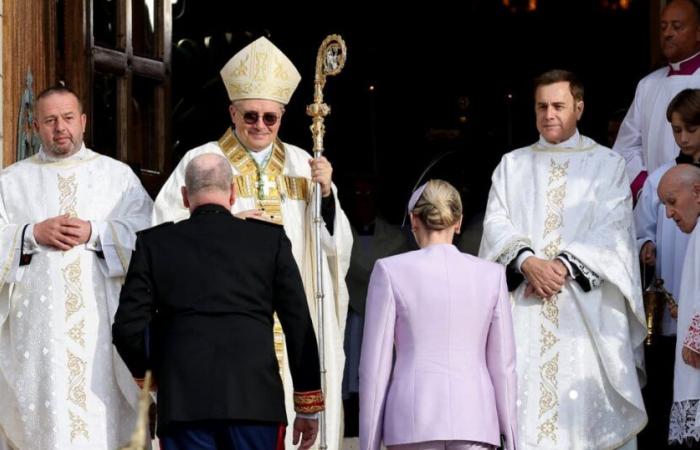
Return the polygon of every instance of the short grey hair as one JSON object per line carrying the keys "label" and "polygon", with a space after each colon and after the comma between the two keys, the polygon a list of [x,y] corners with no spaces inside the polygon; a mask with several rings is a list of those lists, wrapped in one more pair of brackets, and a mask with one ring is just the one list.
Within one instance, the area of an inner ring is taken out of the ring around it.
{"label": "short grey hair", "polygon": [[228,192],[231,186],[233,178],[232,170],[229,161],[221,155],[213,154],[203,154],[194,158],[187,164],[185,174],[185,185],[190,196],[202,191],[216,190],[224,192]]}
{"label": "short grey hair", "polygon": [[684,164],[678,164],[679,171],[676,171],[676,175],[678,182],[685,186],[691,186],[696,183],[700,183],[700,167],[692,164]]}

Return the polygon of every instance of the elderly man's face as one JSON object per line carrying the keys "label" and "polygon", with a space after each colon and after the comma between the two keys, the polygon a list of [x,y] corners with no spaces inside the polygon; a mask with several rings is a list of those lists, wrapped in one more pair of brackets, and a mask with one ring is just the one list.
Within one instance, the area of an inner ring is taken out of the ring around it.
{"label": "elderly man's face", "polygon": [[236,133],[242,144],[248,149],[252,151],[257,151],[262,150],[271,144],[276,138],[279,130],[284,109],[280,103],[270,100],[254,99],[235,101],[230,107],[230,114],[236,130]]}
{"label": "elderly man's face", "polygon": [[86,116],[82,112],[77,98],[69,93],[55,93],[40,99],[36,105],[36,114],[34,124],[35,128],[39,135],[43,148],[47,155],[54,157],[67,157],[79,151],[82,145],[86,122]]}
{"label": "elderly man's face", "polygon": [[583,111],[583,101],[575,101],[571,92],[570,87],[568,82],[563,81],[547,85],[539,86],[536,91],[535,96],[536,121],[537,129],[547,142],[554,144],[560,143],[571,137],[575,133],[577,122],[580,118]]}
{"label": "elderly man's face", "polygon": [[660,22],[660,36],[662,53],[671,62],[680,62],[690,57],[700,50],[700,27],[695,9],[688,0],[675,0],[667,5],[663,11]]}
{"label": "elderly man's face", "polygon": [[700,213],[700,182],[693,185],[684,185],[674,180],[662,180],[658,188],[658,194],[666,209],[666,216],[675,221],[680,230],[686,233],[691,233],[695,227]]}

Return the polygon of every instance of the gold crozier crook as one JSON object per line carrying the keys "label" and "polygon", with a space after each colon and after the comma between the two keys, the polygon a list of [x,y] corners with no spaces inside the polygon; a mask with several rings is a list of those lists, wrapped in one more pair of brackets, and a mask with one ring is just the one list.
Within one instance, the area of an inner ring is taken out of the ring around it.
{"label": "gold crozier crook", "polygon": [[[323,150],[323,141],[325,132],[324,119],[330,112],[330,107],[323,102],[323,89],[325,85],[327,76],[338,75],[344,66],[347,54],[345,42],[339,35],[329,35],[324,39],[317,53],[314,84],[314,102],[307,106],[307,114],[312,117],[312,124],[310,128],[312,134],[314,158],[321,157]],[[321,202],[322,196],[320,184],[316,183],[314,194],[314,213],[315,267],[315,296],[317,312],[317,333],[322,392],[326,393],[326,376],[324,338],[324,293],[322,280],[323,272],[323,265],[321,249],[321,229],[323,222],[321,215]],[[320,412],[319,432],[319,448],[323,450],[327,448],[325,411]]]}

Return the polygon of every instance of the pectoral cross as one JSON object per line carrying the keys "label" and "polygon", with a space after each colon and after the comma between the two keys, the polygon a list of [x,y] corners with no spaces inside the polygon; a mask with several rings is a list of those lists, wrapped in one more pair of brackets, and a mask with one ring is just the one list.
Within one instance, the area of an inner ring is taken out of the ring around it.
{"label": "pectoral cross", "polygon": [[277,189],[277,184],[275,179],[271,178],[264,174],[261,174],[258,184],[259,192],[259,197],[262,199],[266,199],[272,197],[273,192]]}

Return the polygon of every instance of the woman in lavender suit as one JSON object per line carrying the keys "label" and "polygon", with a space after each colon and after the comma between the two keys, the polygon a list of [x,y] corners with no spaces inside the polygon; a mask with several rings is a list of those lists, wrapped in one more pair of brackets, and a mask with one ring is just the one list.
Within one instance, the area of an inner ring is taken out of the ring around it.
{"label": "woman in lavender suit", "polygon": [[[513,450],[516,440],[516,383],[514,342],[509,300],[503,266],[459,252],[452,242],[454,234],[460,231],[462,208],[459,194],[448,182],[431,180],[414,192],[409,204],[413,234],[422,249],[378,260],[372,273],[368,293],[360,368],[360,441],[362,450],[378,450],[382,442],[389,450],[494,449],[499,445],[503,434],[506,449]],[[396,358],[392,368],[392,355],[395,348]]]}

